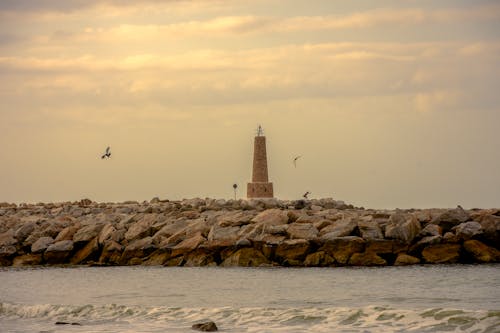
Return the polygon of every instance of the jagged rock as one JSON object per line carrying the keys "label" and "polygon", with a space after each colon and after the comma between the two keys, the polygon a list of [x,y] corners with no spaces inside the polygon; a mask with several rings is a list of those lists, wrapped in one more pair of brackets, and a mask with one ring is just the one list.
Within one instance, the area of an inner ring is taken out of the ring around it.
{"label": "jagged rock", "polygon": [[289,238],[292,239],[302,239],[311,240],[316,238],[319,232],[315,226],[311,224],[297,223],[293,223],[287,226],[289,227],[286,230],[286,234],[287,232]]}
{"label": "jagged rock", "polygon": [[50,245],[44,252],[43,257],[48,264],[59,264],[64,263],[67,258],[69,257],[74,248],[73,241],[69,240],[61,240],[63,241],[58,241]]}
{"label": "jagged rock", "polygon": [[370,216],[368,217],[364,217],[358,220],[357,223],[361,236],[364,239],[383,239],[383,234],[380,227],[377,222],[373,220],[374,219]]}
{"label": "jagged rock", "polygon": [[14,258],[13,261],[12,266],[18,267],[21,266],[30,266],[37,265],[41,264],[42,260],[42,254],[24,254],[26,255],[19,256]]}
{"label": "jagged rock", "polygon": [[392,239],[397,239],[405,242],[409,244],[418,235],[421,230],[420,222],[412,215],[397,213],[389,217],[389,223],[385,229],[385,237]]}
{"label": "jagged rock", "polygon": [[399,253],[395,261],[394,265],[397,266],[409,265],[418,264],[420,263],[420,259],[404,253]]}
{"label": "jagged rock", "polygon": [[238,250],[231,255],[226,258],[220,265],[224,267],[235,266],[252,267],[256,267],[260,266],[264,264],[269,264],[268,259],[259,251],[253,248],[243,248]]}
{"label": "jagged rock", "polygon": [[483,230],[481,224],[477,222],[473,221],[469,222],[462,223],[452,228],[453,232],[454,230],[456,235],[460,240],[467,240],[472,238],[483,233]]}
{"label": "jagged rock", "polygon": [[[37,226],[36,222],[34,221],[28,221],[19,227],[15,232],[15,233],[14,237],[21,243],[34,231]],[[0,238],[1,239],[1,235],[0,234]],[[1,243],[1,241],[0,239],[0,243]]]}
{"label": "jagged rock", "polygon": [[240,231],[240,227],[221,227],[217,225],[213,225],[208,235],[207,240],[212,243],[216,243],[220,246],[229,246],[234,245],[239,238],[238,235]]}
{"label": "jagged rock", "polygon": [[145,257],[153,252],[156,248],[152,241],[152,237],[147,237],[142,239],[138,239],[130,243],[124,250],[120,262],[125,265],[130,259],[135,258],[141,258]]}
{"label": "jagged rock", "polygon": [[460,255],[460,250],[461,246],[458,244],[450,244],[438,244],[427,247],[422,251],[422,256],[426,263],[454,263],[458,262]]}
{"label": "jagged rock", "polygon": [[286,240],[278,244],[276,249],[275,256],[279,258],[284,261],[287,260],[304,260],[307,255],[311,251],[311,246],[310,242],[304,239],[296,239],[292,240]]}
{"label": "jagged rock", "polygon": [[192,251],[199,247],[202,243],[206,241],[206,239],[199,233],[198,233],[193,236],[184,240],[178,244],[174,246],[171,250],[171,257],[175,257]]}
{"label": "jagged rock", "polygon": [[214,255],[211,251],[205,248],[199,248],[185,255],[184,256],[184,261],[183,266],[188,267],[212,266],[217,266]]}
{"label": "jagged rock", "polygon": [[109,223],[105,225],[104,225],[100,232],[98,236],[98,244],[100,245],[104,244],[105,241],[111,239],[117,230],[113,224]]}
{"label": "jagged rock", "polygon": [[255,216],[255,213],[251,211],[236,211],[232,212],[228,212],[227,214],[220,215],[217,219],[217,224],[222,227],[229,227],[240,226],[250,224],[252,220]]}
{"label": "jagged rock", "polygon": [[99,257],[100,253],[99,252],[99,248],[98,237],[96,236],[89,242],[72,257],[70,261],[71,264],[81,264],[90,261],[96,261]]}
{"label": "jagged rock", "polygon": [[328,240],[319,250],[324,252],[328,254],[335,259],[336,262],[343,265],[347,264],[351,256],[355,253],[360,253],[364,252],[365,245],[365,241],[361,238],[356,236],[347,236],[343,237],[339,237]]}
{"label": "jagged rock", "polygon": [[73,238],[73,242],[77,245],[81,244],[86,243],[97,237],[104,226],[104,225],[99,223],[97,224],[92,224],[84,226],[77,231],[74,235]]}
{"label": "jagged rock", "polygon": [[476,261],[485,263],[494,262],[500,262],[500,251],[492,247],[490,247],[481,242],[477,240],[468,240],[463,243],[464,248]]}
{"label": "jagged rock", "polygon": [[387,265],[387,261],[382,258],[375,253],[373,252],[366,252],[362,253],[353,253],[349,260],[349,265],[358,266],[383,266]]}
{"label": "jagged rock", "polygon": [[267,225],[274,225],[287,224],[288,222],[288,215],[286,211],[278,209],[269,209],[260,213],[252,219],[253,224],[254,223],[261,223]]}
{"label": "jagged rock", "polygon": [[13,229],[10,229],[5,232],[1,234],[0,235],[0,247],[5,246],[7,246],[16,245],[18,241],[15,237],[15,233]]}
{"label": "jagged rock", "polygon": [[458,237],[452,232],[446,232],[443,236],[442,240],[443,240],[444,243],[458,243],[459,241]]}
{"label": "jagged rock", "polygon": [[157,219],[157,214],[145,214],[141,219],[130,226],[128,230],[125,234],[125,239],[130,242],[146,237],[151,236],[153,231],[152,227]]}
{"label": "jagged rock", "polygon": [[332,257],[323,251],[319,251],[308,255],[304,261],[304,266],[309,267],[324,267],[334,265],[335,261]]}
{"label": "jagged rock", "polygon": [[408,245],[402,243],[397,241],[392,240],[380,239],[371,239],[366,241],[366,245],[365,250],[367,252],[372,252],[378,254],[390,254],[394,253],[395,254],[407,251]]}
{"label": "jagged rock", "polygon": [[142,265],[149,266],[157,266],[164,265],[165,262],[171,258],[170,251],[166,249],[158,249],[153,252],[143,261]]}
{"label": "jagged rock", "polygon": [[178,219],[164,226],[158,231],[154,234],[153,239],[154,244],[158,245],[161,244],[174,235],[179,234],[181,234],[184,230],[185,232],[186,225],[187,223],[185,219]]}
{"label": "jagged rock", "polygon": [[485,215],[487,216],[483,216],[479,222],[481,225],[483,229],[484,234],[483,237],[494,244],[499,244],[500,242],[500,216],[490,215]]}
{"label": "jagged rock", "polygon": [[39,253],[44,252],[53,242],[54,244],[54,239],[50,237],[40,237],[36,242],[32,244],[31,248],[31,252],[34,253]]}
{"label": "jagged rock", "polygon": [[470,218],[469,214],[464,210],[460,206],[455,209],[449,209],[435,217],[431,222],[432,224],[436,224],[442,227],[444,233],[452,229],[451,228],[458,224],[463,223],[469,220]]}
{"label": "jagged rock", "polygon": [[73,238],[75,234],[79,229],[80,228],[80,224],[78,223],[74,225],[71,225],[61,230],[57,235],[55,239],[55,242],[63,241],[68,240],[73,240]]}
{"label": "jagged rock", "polygon": [[209,322],[206,322],[195,324],[192,325],[192,329],[195,330],[206,332],[209,332],[218,331],[218,329],[215,323],[211,321],[207,321]]}
{"label": "jagged rock", "polygon": [[123,247],[122,245],[113,240],[108,240],[103,242],[103,249],[101,255],[99,259],[99,263],[104,264],[104,263],[109,264],[118,264],[120,261],[122,255]]}
{"label": "jagged rock", "polygon": [[420,232],[418,235],[418,237],[434,236],[441,236],[442,234],[442,229],[440,226],[433,224],[427,224]]}
{"label": "jagged rock", "polygon": [[320,238],[323,240],[328,240],[340,237],[349,236],[353,233],[354,230],[357,226],[357,221],[350,217],[344,219],[335,221],[330,225],[323,228],[320,233]]}

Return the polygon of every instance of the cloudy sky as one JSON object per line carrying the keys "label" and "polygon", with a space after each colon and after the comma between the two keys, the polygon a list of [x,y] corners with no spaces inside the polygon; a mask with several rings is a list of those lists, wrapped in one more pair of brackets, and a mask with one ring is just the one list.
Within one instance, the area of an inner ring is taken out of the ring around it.
{"label": "cloudy sky", "polygon": [[[313,197],[331,197],[361,206],[377,208],[444,207],[500,207],[500,5],[499,1],[425,0],[360,0],[354,1],[312,0],[145,0],[141,1],[53,0],[1,0],[0,11],[0,201],[25,202],[78,200],[85,197],[100,201],[147,200],[155,196],[172,199],[196,197],[231,198],[233,182],[240,185],[239,196],[244,198],[251,171],[253,135],[258,124],[262,124],[267,135],[269,174],[278,198],[296,199],[309,190]],[[112,159],[103,161],[99,158],[107,145],[112,146]],[[298,154],[303,156],[295,169],[291,159]]]}

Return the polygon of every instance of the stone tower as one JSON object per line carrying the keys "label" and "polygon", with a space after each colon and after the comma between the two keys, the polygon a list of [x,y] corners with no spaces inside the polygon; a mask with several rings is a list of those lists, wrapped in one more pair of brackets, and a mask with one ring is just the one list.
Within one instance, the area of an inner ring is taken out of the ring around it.
{"label": "stone tower", "polygon": [[263,134],[262,127],[258,126],[257,135],[254,139],[254,148],[253,167],[252,182],[247,184],[247,198],[273,198],[273,184],[268,179],[267,157],[266,148],[266,139]]}

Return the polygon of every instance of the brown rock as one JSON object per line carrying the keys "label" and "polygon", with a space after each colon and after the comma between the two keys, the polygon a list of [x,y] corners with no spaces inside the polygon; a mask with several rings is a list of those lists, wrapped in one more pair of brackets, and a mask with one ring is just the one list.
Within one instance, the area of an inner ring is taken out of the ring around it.
{"label": "brown rock", "polygon": [[99,259],[99,263],[104,264],[119,264],[121,256],[122,256],[123,246],[115,241],[113,240],[108,240],[103,243],[103,250]]}
{"label": "brown rock", "polygon": [[422,256],[426,263],[454,263],[458,262],[460,255],[460,250],[461,246],[458,244],[451,244],[445,243],[447,244],[442,244],[432,245],[425,248],[422,252]]}
{"label": "brown rock", "polygon": [[372,252],[378,254],[387,254],[394,253],[394,241],[392,240],[376,239],[371,239],[366,241],[366,252]]}
{"label": "brown rock", "polygon": [[330,240],[325,243],[320,249],[320,251],[324,251],[328,254],[334,258],[337,263],[344,265],[348,263],[350,257],[355,253],[360,253],[364,252],[365,245],[365,241],[361,238],[356,236],[348,236],[344,237],[338,237]]}
{"label": "brown rock", "polygon": [[41,264],[42,260],[42,254],[24,254],[26,255],[19,256],[14,258],[13,263],[12,265],[16,267],[23,266],[30,266],[37,265]]}
{"label": "brown rock", "polygon": [[73,238],[75,234],[79,229],[80,228],[80,224],[78,222],[77,224],[69,226],[61,230],[57,235],[55,239],[55,242],[63,241],[68,240],[73,240]]}
{"label": "brown rock", "polygon": [[153,252],[157,248],[152,242],[152,237],[147,237],[143,239],[138,239],[130,243],[124,250],[120,259],[120,263],[125,264],[133,258],[143,258],[147,256]]}
{"label": "brown rock", "polygon": [[171,249],[171,257],[176,257],[183,254],[190,252],[196,249],[201,244],[207,240],[199,233],[198,233],[176,245]]}
{"label": "brown rock", "polygon": [[49,264],[61,264],[66,262],[66,260],[70,255],[73,250],[73,241],[69,240],[62,240],[64,241],[59,241],[52,244],[46,249],[43,255],[44,260]]}
{"label": "brown rock", "polygon": [[192,329],[195,330],[206,332],[209,332],[218,331],[218,329],[215,323],[211,321],[207,321],[209,322],[200,323],[192,325]]}
{"label": "brown rock", "polygon": [[145,214],[141,219],[130,226],[128,230],[125,234],[125,239],[130,242],[147,237],[152,235],[153,229],[152,227],[157,220],[157,214]]}
{"label": "brown rock", "polygon": [[90,241],[98,236],[104,225],[99,223],[97,224],[91,224],[84,226],[77,231],[74,235],[73,237],[73,241],[77,246],[86,243],[90,242]]}
{"label": "brown rock", "polygon": [[339,237],[350,236],[354,230],[357,226],[357,221],[350,217],[344,219],[335,221],[330,225],[323,228],[320,233],[320,239],[327,240]]}
{"label": "brown rock", "polygon": [[500,251],[492,247],[490,247],[481,242],[477,240],[466,240],[463,245],[465,250],[478,262],[486,263],[493,262],[500,262]]}
{"label": "brown rock", "polygon": [[367,216],[362,218],[357,221],[357,225],[361,234],[362,239],[384,239],[383,234],[379,225],[371,216]]}
{"label": "brown rock", "polygon": [[385,229],[385,237],[387,238],[400,240],[408,244],[418,235],[421,230],[420,222],[416,218],[414,215],[409,214],[395,213],[389,218],[389,222]]}
{"label": "brown rock", "polygon": [[94,261],[98,259],[100,254],[99,251],[98,236],[97,238],[97,234],[94,239],[93,239],[89,242],[81,249],[70,259],[70,263],[73,264],[81,264],[90,261]]}
{"label": "brown rock", "polygon": [[456,225],[463,223],[469,220],[470,218],[469,214],[460,207],[455,208],[457,209],[450,209],[445,211],[434,218],[431,222],[432,224],[436,224],[442,227],[443,231],[446,232]]}
{"label": "brown rock", "polygon": [[335,261],[332,257],[323,251],[319,251],[308,255],[304,261],[304,265],[307,267],[325,267],[333,265]]}
{"label": "brown rock", "polygon": [[297,223],[291,223],[286,230],[286,232],[290,239],[302,239],[311,240],[316,238],[319,232],[315,226],[311,224]]}
{"label": "brown rock", "polygon": [[467,240],[479,235],[483,234],[483,230],[481,224],[477,222],[473,221],[469,222],[462,223],[452,228],[453,232],[454,230],[456,235],[460,240]]}
{"label": "brown rock", "polygon": [[269,209],[260,213],[252,219],[253,224],[254,223],[261,223],[267,225],[272,225],[287,224],[288,222],[288,215],[286,211],[278,209]]}
{"label": "brown rock", "polygon": [[484,238],[491,242],[493,244],[500,244],[500,216],[492,215],[484,215],[486,216],[482,216],[479,222],[481,225],[483,229],[484,233]]}
{"label": "brown rock", "polygon": [[309,241],[302,239],[297,239],[293,240],[286,240],[277,245],[275,256],[283,260],[304,260],[307,255],[310,251],[311,245]]}
{"label": "brown rock", "polygon": [[34,253],[41,253],[45,251],[54,241],[55,240],[50,237],[42,237],[32,244],[31,248],[31,252]]}
{"label": "brown rock", "polygon": [[420,263],[420,259],[404,253],[399,253],[394,264],[396,266],[411,265]]}
{"label": "brown rock", "polygon": [[265,256],[259,251],[253,248],[243,248],[238,250],[228,257],[222,262],[220,266],[227,267],[232,266],[253,267],[257,267],[263,264],[268,264],[269,262]]}
{"label": "brown rock", "polygon": [[184,256],[184,266],[189,267],[212,266],[217,266],[213,253],[207,249],[196,249],[189,253]]}
{"label": "brown rock", "polygon": [[387,261],[382,258],[375,253],[371,252],[366,252],[362,253],[353,253],[348,262],[350,264],[348,265],[359,266],[383,266],[387,265]]}

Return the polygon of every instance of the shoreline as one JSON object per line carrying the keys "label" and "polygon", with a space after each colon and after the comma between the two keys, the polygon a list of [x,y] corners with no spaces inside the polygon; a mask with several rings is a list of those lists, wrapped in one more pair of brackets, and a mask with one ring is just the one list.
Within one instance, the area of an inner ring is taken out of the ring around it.
{"label": "shoreline", "polygon": [[77,265],[105,266],[124,265],[202,266],[287,267],[392,266],[420,264],[487,263],[500,263],[500,209],[464,209],[459,207],[452,209],[406,209],[378,210],[359,208],[331,198],[289,201],[274,199],[232,200],[216,199],[187,199],[179,201],[160,200],[155,198],[148,202],[99,203],[86,199],[76,202],[25,204],[12,204],[0,203],[0,266]]}

